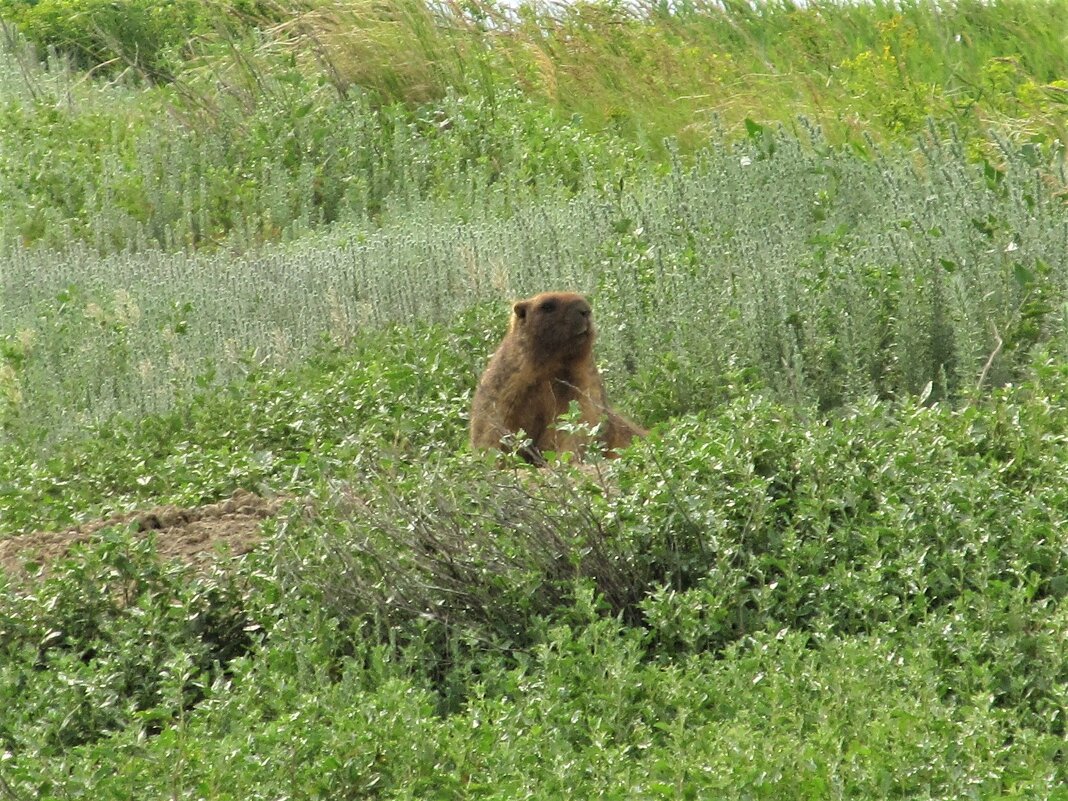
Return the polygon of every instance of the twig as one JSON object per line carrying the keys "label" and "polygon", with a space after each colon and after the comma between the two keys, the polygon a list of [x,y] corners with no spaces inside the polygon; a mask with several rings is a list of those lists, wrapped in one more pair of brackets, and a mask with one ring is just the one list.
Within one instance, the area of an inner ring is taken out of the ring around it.
{"label": "twig", "polygon": [[6,47],[12,53],[16,60],[31,98],[35,103],[41,100],[41,94],[34,80],[32,72],[27,63],[25,47],[21,46],[15,31],[6,21],[0,20],[0,30],[2,30]]}
{"label": "twig", "polygon": [[995,324],[991,323],[996,342],[996,346],[988,358],[982,370],[976,386],[976,395],[980,392],[994,361],[999,354],[1003,346],[1003,341],[999,333]]}

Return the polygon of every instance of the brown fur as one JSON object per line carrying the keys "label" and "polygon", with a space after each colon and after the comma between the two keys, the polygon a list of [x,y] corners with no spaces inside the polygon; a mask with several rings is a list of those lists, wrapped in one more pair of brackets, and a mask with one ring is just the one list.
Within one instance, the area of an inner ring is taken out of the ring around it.
{"label": "brown fur", "polygon": [[[575,401],[580,405],[582,422],[592,426],[601,424],[599,439],[609,454],[647,432],[607,407],[602,379],[594,362],[592,350],[596,335],[589,302],[576,293],[543,293],[514,304],[509,331],[488,364],[476,391],[471,412],[471,443],[474,448],[513,450],[525,439],[530,441],[518,451],[531,463],[543,463],[543,451],[583,453],[587,443],[583,435],[559,430],[553,423]],[[509,442],[507,437],[523,431],[519,442]]]}

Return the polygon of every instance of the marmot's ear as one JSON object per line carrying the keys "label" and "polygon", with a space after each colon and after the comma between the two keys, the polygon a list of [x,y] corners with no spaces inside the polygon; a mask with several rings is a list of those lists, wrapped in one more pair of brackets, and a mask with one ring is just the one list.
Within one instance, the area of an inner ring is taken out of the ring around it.
{"label": "marmot's ear", "polygon": [[516,318],[525,319],[529,306],[528,301],[517,301],[513,307],[513,311]]}

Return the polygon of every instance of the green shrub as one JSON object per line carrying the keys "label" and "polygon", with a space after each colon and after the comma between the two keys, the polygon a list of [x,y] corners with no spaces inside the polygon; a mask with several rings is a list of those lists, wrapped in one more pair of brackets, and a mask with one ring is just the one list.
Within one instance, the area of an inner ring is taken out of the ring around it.
{"label": "green shrub", "polygon": [[506,470],[465,452],[465,414],[475,367],[493,344],[496,307],[482,307],[454,327],[416,326],[354,340],[349,350],[324,352],[299,371],[251,371],[245,380],[166,415],[114,427],[106,438],[67,442],[59,458],[35,463],[2,448],[5,534],[111,504],[161,497],[135,479],[149,473],[185,502],[258,482],[299,493],[302,501],[265,529],[263,547],[226,573],[199,575],[157,562],[149,546],[115,530],[26,585],[6,579],[0,613],[3,691],[19,699],[0,716],[5,781],[13,792],[150,797],[191,791],[217,798],[364,792],[410,798],[417,787],[447,797],[510,797],[574,790],[583,795],[717,795],[745,787],[754,797],[816,799],[833,791],[848,798],[981,795],[1054,799],[1063,779],[1065,558],[1059,510],[1064,508],[1067,372],[1058,358],[1036,357],[1029,381],[958,406],[866,399],[831,414],[773,397],[740,374],[723,382],[715,409],[673,419],[617,460],[576,468]]}
{"label": "green shrub", "polygon": [[129,727],[153,733],[170,724],[173,717],[202,699],[205,689],[230,661],[248,652],[255,639],[242,607],[241,589],[232,574],[192,577],[188,569],[160,562],[151,543],[116,528],[102,532],[99,544],[78,547],[68,556],[53,564],[37,565],[42,577],[24,578],[20,584],[6,577],[0,612],[0,684],[5,697],[18,697],[19,703],[6,705],[0,718],[0,743],[5,749],[47,759]]}
{"label": "green shrub", "polygon": [[1060,400],[1065,374],[1052,372],[1039,399],[1029,389],[1000,392],[987,405],[959,410],[868,402],[820,424],[797,411],[742,392],[714,414],[678,421],[616,462],[598,465],[593,476],[562,467],[559,471],[486,472],[482,461],[442,455],[367,457],[374,434],[362,438],[339,475],[322,488],[314,513],[288,525],[295,547],[282,549],[273,570],[292,596],[310,593],[311,604],[355,631],[393,646],[418,643],[407,653],[440,681],[472,652],[524,653],[540,618],[566,619],[584,591],[594,594],[597,610],[648,630],[651,653],[671,663],[689,653],[723,653],[756,632],[803,631],[822,638],[898,637],[953,621],[960,639],[930,652],[946,669],[945,687],[957,670],[968,671],[968,681],[1039,731],[1057,735],[1059,692],[1068,664],[1053,653],[1064,590],[1065,553],[1062,538],[1051,534],[1064,485],[1064,463],[1047,445],[1063,436],[1068,411]]}
{"label": "green shrub", "polygon": [[59,53],[67,57],[80,69],[95,71],[102,67],[114,75],[130,68],[151,81],[171,80],[180,62],[192,55],[196,38],[215,30],[217,24],[261,12],[265,4],[252,0],[241,0],[220,4],[198,0],[166,0],[162,3],[139,0],[3,0],[0,4],[0,16],[17,24],[22,34],[41,49]]}

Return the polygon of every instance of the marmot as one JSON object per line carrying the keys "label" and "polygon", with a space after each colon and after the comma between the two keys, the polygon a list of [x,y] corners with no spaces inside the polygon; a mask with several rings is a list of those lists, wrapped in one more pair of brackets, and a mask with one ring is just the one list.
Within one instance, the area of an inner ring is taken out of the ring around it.
{"label": "marmot", "polygon": [[[490,360],[475,393],[471,413],[471,443],[474,448],[499,448],[509,452],[515,449],[529,462],[544,465],[544,451],[583,453],[588,437],[558,430],[553,421],[568,410],[571,401],[578,401],[583,424],[600,425],[598,437],[608,454],[647,432],[607,407],[602,379],[595,365],[592,352],[595,335],[590,303],[580,294],[547,292],[515,303],[507,335]],[[509,443],[508,435],[522,434]]]}

